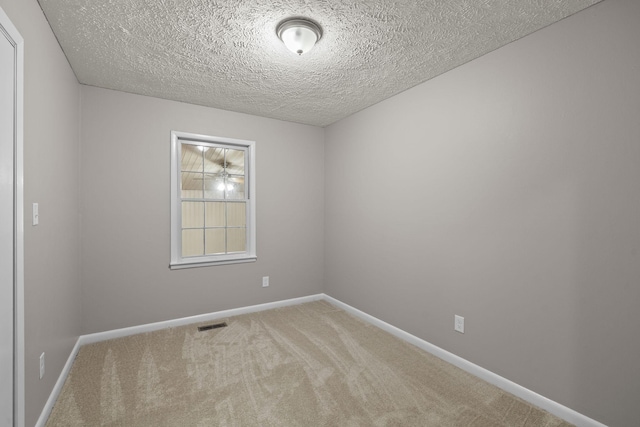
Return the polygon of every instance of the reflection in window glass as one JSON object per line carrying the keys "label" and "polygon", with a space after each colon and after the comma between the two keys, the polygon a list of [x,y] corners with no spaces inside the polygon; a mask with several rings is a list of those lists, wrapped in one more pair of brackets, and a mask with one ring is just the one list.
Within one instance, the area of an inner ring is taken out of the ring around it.
{"label": "reflection in window glass", "polygon": [[256,261],[255,205],[255,142],[235,139],[171,131],[171,269]]}
{"label": "reflection in window glass", "polygon": [[206,202],[206,212],[205,227],[224,227],[226,219],[225,209],[226,203],[222,202]]}
{"label": "reflection in window glass", "polygon": [[182,202],[182,228],[200,228],[204,227],[204,202]]}
{"label": "reflection in window glass", "polygon": [[247,250],[247,217],[247,208],[245,172],[247,149],[226,148],[222,144],[210,143],[196,143],[186,141],[181,143],[180,182],[182,212],[182,257],[188,257],[242,252]]}
{"label": "reflection in window glass", "polygon": [[203,151],[205,147],[200,146],[196,145],[187,144],[183,144],[181,166],[181,171],[203,172]]}
{"label": "reflection in window glass", "polygon": [[183,172],[181,175],[181,194],[182,198],[202,198],[203,180],[203,174],[199,173],[187,173]]}
{"label": "reflection in window glass", "polygon": [[227,252],[240,252],[245,251],[246,246],[246,232],[245,228],[227,228]]}
{"label": "reflection in window glass", "polygon": [[234,227],[246,227],[246,204],[243,202],[235,202],[231,203],[226,203],[227,207],[227,226]]}
{"label": "reflection in window glass", "polygon": [[225,228],[214,228],[212,229],[207,229],[205,233],[206,250],[206,254],[223,254],[227,252],[226,248],[225,233]]}
{"label": "reflection in window glass", "polygon": [[184,257],[199,256],[204,255],[204,234],[202,229],[186,229],[182,231],[182,256]]}

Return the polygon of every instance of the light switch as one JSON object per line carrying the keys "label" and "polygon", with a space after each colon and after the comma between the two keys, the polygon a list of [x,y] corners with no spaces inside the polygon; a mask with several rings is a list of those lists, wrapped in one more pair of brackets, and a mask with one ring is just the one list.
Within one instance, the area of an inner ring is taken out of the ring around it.
{"label": "light switch", "polygon": [[454,330],[461,333],[464,333],[464,317],[457,315],[455,315],[454,318]]}
{"label": "light switch", "polygon": [[39,224],[39,210],[38,203],[33,203],[33,212],[32,225],[35,226]]}

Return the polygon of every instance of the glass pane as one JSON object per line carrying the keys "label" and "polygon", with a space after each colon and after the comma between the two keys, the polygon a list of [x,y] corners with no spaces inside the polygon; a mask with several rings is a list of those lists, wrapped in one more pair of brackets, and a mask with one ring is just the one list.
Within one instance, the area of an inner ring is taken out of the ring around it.
{"label": "glass pane", "polygon": [[203,172],[203,151],[204,147],[184,143],[181,145],[182,149],[181,170],[184,171]]}
{"label": "glass pane", "polygon": [[219,173],[223,171],[224,167],[224,149],[211,147],[204,154],[204,171],[212,173]]}
{"label": "glass pane", "polygon": [[246,251],[246,228],[228,228],[227,231],[227,240],[228,238],[227,247],[227,252],[242,252]]}
{"label": "glass pane", "polygon": [[225,253],[225,228],[220,228],[218,229],[206,229],[205,233],[206,249],[206,254],[218,254]]}
{"label": "glass pane", "polygon": [[204,202],[182,202],[182,228],[204,227]]}
{"label": "glass pane", "polygon": [[205,227],[214,227],[218,226],[223,227],[225,226],[225,202],[206,202],[206,206]]}
{"label": "glass pane", "polygon": [[228,174],[235,175],[245,175],[245,165],[244,158],[245,152],[241,150],[227,149],[226,152],[226,170]]}
{"label": "glass pane", "polygon": [[204,182],[205,191],[203,196],[207,199],[224,199],[225,187],[225,179],[218,174],[205,174]]}
{"label": "glass pane", "polygon": [[227,179],[227,183],[225,187],[226,191],[226,198],[233,200],[240,200],[245,199],[245,193],[244,176],[229,176]]}
{"label": "glass pane", "polygon": [[182,230],[182,257],[195,256],[199,256],[204,255],[204,241],[203,236],[204,230],[200,229],[193,229],[189,230]]}
{"label": "glass pane", "polygon": [[242,202],[243,203],[227,203],[227,225],[231,227],[246,227],[246,203]]}
{"label": "glass pane", "polygon": [[197,173],[182,173],[181,182],[181,198],[202,198],[203,174]]}

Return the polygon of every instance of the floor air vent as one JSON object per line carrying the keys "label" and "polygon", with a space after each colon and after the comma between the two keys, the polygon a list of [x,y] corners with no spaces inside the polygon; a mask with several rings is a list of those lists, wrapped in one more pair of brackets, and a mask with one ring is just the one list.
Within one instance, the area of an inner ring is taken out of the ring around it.
{"label": "floor air vent", "polygon": [[220,323],[208,325],[198,327],[198,330],[199,332],[206,331],[214,329],[226,327],[228,326],[226,322],[221,322],[223,323]]}

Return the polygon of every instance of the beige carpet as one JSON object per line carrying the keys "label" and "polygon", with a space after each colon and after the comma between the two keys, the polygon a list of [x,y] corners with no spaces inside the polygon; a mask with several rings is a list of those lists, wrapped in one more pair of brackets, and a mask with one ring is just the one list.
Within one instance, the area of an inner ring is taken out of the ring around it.
{"label": "beige carpet", "polygon": [[81,348],[46,426],[395,426],[560,426],[565,427],[569,424],[506,393],[377,328],[370,325],[323,301],[304,304],[224,319],[229,327],[198,332],[196,324],[87,345]]}

